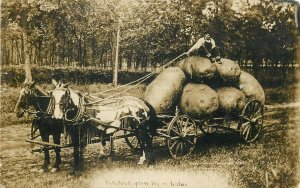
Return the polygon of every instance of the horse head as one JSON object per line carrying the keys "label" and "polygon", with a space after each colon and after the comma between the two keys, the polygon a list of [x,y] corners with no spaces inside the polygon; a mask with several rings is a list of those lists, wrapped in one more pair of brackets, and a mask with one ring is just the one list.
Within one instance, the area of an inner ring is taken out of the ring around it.
{"label": "horse head", "polygon": [[54,80],[53,84],[57,87],[51,92],[51,103],[53,108],[52,111],[52,118],[57,119],[64,119],[69,120],[74,118],[77,114],[80,109],[80,104],[81,96],[79,93],[75,92],[69,88],[68,89],[69,84],[64,84],[60,82],[55,82]]}
{"label": "horse head", "polygon": [[35,87],[35,82],[29,82],[28,78],[27,80],[26,78],[19,92],[19,96],[17,102],[15,106],[14,111],[19,118],[23,116],[25,111],[29,108],[30,105],[32,105],[34,95],[35,95],[34,89]]}

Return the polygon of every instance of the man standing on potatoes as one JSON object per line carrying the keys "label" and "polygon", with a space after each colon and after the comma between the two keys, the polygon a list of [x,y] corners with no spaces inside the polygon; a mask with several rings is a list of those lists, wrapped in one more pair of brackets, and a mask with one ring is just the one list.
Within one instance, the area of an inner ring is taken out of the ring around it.
{"label": "man standing on potatoes", "polygon": [[197,55],[201,55],[200,56],[209,58],[211,61],[212,62],[217,62],[219,63],[221,58],[218,50],[215,44],[215,42],[210,36],[210,34],[205,34],[205,36],[199,39],[186,53],[186,55],[188,55],[192,52],[196,50],[197,50]]}

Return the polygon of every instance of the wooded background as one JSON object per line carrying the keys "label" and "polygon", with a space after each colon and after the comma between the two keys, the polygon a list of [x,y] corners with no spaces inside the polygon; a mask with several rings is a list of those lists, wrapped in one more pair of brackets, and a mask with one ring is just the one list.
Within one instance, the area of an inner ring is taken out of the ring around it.
{"label": "wooded background", "polygon": [[289,73],[289,69],[294,69],[296,63],[295,58],[297,42],[297,26],[295,15],[297,5],[292,3],[278,3],[268,0],[259,0],[255,5],[249,1],[242,1],[237,5],[237,1],[227,0],[110,0],[3,0],[1,6],[1,57],[2,65],[18,65],[43,66],[60,67],[64,66],[95,67],[106,69],[112,69],[115,60],[117,32],[119,29],[120,33],[119,61],[118,65],[121,70],[149,70],[158,67],[187,50],[206,32],[210,33],[220,48],[222,57],[238,61],[241,67],[250,67],[254,75],[258,75],[261,69],[273,67],[280,68],[280,72],[285,75]]}

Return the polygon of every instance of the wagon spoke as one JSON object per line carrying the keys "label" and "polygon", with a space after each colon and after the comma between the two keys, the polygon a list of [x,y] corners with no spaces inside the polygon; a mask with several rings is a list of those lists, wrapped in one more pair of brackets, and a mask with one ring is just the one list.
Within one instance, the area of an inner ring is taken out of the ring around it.
{"label": "wagon spoke", "polygon": [[188,118],[187,117],[184,127],[184,131],[187,132],[188,125],[192,124],[190,123]]}
{"label": "wagon spoke", "polygon": [[256,105],[256,103],[251,103],[250,110],[251,114],[255,111]]}
{"label": "wagon spoke", "polygon": [[175,130],[172,128],[171,130],[177,134],[178,135],[180,135],[180,133],[179,133]]}
{"label": "wagon spoke", "polygon": [[249,122],[246,123],[242,125],[247,127],[245,128],[244,129],[242,133],[244,136],[247,130],[248,130],[250,126],[247,126],[251,123]]}
{"label": "wagon spoke", "polygon": [[253,106],[252,114],[254,112],[255,112],[258,106],[258,103],[254,103]]}
{"label": "wagon spoke", "polygon": [[185,132],[186,128],[186,125],[187,121],[182,120],[181,128],[182,132]]}
{"label": "wagon spoke", "polygon": [[190,126],[186,128],[185,133],[188,133],[191,129],[192,128],[194,127],[192,126]]}
{"label": "wagon spoke", "polygon": [[247,131],[246,130],[244,136],[245,134],[245,140],[248,141],[249,134],[250,130],[250,126],[249,128],[248,126]]}
{"label": "wagon spoke", "polygon": [[258,104],[256,103],[252,106],[254,106],[252,111],[251,114],[251,118],[254,117],[257,111]]}
{"label": "wagon spoke", "polygon": [[261,115],[256,118],[257,119],[262,119],[264,117]]}
{"label": "wagon spoke", "polygon": [[193,141],[192,143],[191,140],[187,139],[186,139],[184,141],[192,145],[193,147],[194,145]]}
{"label": "wagon spoke", "polygon": [[248,126],[250,123],[250,121],[243,123],[242,126]]}
{"label": "wagon spoke", "polygon": [[181,129],[179,125],[178,124],[177,122],[176,125],[176,126],[179,132],[181,132]]}
{"label": "wagon spoke", "polygon": [[250,123],[250,118],[243,116],[243,119],[249,121]]}
{"label": "wagon spoke", "polygon": [[184,153],[187,153],[189,151],[190,147],[187,146],[186,142],[183,142],[182,145],[183,145],[183,149]]}
{"label": "wagon spoke", "polygon": [[181,117],[180,120],[180,125],[184,124],[183,123],[183,119],[185,118]]}
{"label": "wagon spoke", "polygon": [[256,112],[252,115],[255,116],[260,113],[262,109],[260,107],[257,112],[256,110]]}
{"label": "wagon spoke", "polygon": [[180,146],[181,156],[184,156],[184,151],[183,142],[180,142]]}
{"label": "wagon spoke", "polygon": [[256,107],[256,103],[251,103],[250,106],[249,110],[250,108],[250,115],[254,113],[252,112],[254,112]]}
{"label": "wagon spoke", "polygon": [[251,127],[247,125],[246,128],[245,127],[242,134],[245,135],[248,130],[248,129]]}
{"label": "wagon spoke", "polygon": [[180,137],[181,136],[176,136],[174,137],[170,137],[170,139],[175,140],[179,139]]}
{"label": "wagon spoke", "polygon": [[170,150],[173,150],[174,146],[180,141],[177,140],[171,145]]}
{"label": "wagon spoke", "polygon": [[177,156],[178,152],[179,152],[179,148],[181,143],[179,142],[176,147],[175,155]]}
{"label": "wagon spoke", "polygon": [[247,140],[251,140],[253,133],[252,135],[253,131],[252,129],[253,129],[251,125],[250,128],[248,130],[248,135]]}
{"label": "wagon spoke", "polygon": [[251,112],[251,108],[250,110],[251,107],[247,108],[246,109],[244,114],[246,117],[247,115],[248,117]]}

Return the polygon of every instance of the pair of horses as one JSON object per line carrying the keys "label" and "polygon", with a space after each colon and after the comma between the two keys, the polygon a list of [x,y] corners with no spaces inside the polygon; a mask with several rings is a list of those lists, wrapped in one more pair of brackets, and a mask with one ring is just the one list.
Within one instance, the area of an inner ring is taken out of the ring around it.
{"label": "pair of horses", "polygon": [[[84,150],[87,144],[86,139],[88,130],[93,130],[103,137],[108,136],[114,132],[111,129],[117,130],[124,122],[123,120],[128,120],[130,126],[138,140],[140,148],[140,165],[146,159],[149,165],[153,164],[154,160],[152,149],[152,139],[156,130],[157,120],[156,115],[152,107],[146,102],[140,99],[130,96],[112,99],[108,102],[105,100],[99,102],[92,99],[83,95],[79,92],[73,90],[68,87],[68,84],[64,84],[60,82],[53,81],[55,89],[48,93],[43,90],[33,82],[25,81],[20,91],[18,100],[15,109],[16,116],[21,118],[31,105],[37,113],[33,123],[39,130],[43,142],[49,142],[49,136],[53,135],[54,144],[60,145],[60,138],[62,133],[68,133],[71,138],[73,149],[73,173],[83,168],[83,158]],[[44,147],[44,159],[43,170],[47,172],[50,162],[49,151],[48,147]],[[52,171],[58,170],[61,164],[60,147],[54,149],[56,156],[56,161]],[[129,121],[134,118],[137,121]]]}

